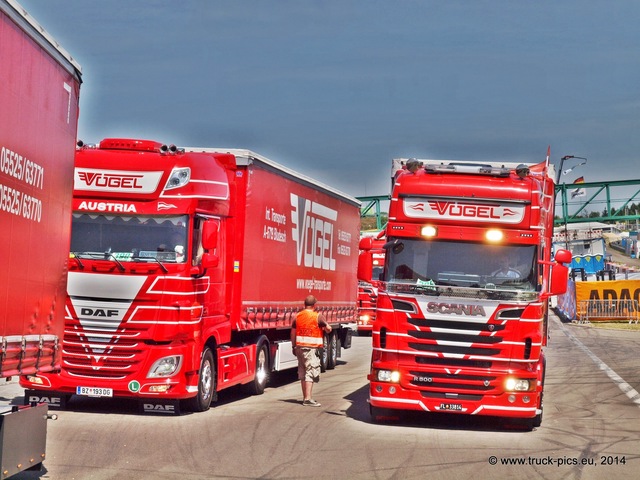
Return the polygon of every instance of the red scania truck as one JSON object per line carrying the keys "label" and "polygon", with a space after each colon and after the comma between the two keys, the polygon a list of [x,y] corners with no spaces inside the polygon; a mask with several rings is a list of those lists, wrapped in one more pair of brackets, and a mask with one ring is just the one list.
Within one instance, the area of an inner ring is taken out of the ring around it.
{"label": "red scania truck", "polygon": [[[0,242],[3,246],[0,256],[0,377],[5,378],[38,372],[51,372],[60,369],[60,344],[63,332],[66,273],[70,238],[74,151],[77,131],[81,67],[15,0],[0,0]],[[45,454],[47,405],[35,405],[23,408],[5,404],[0,409],[0,453],[2,478],[42,464]]]}
{"label": "red scania truck", "polygon": [[372,271],[371,278],[364,280],[359,279],[358,286],[358,317],[357,330],[359,335],[370,335],[372,331],[372,327],[376,317],[376,311],[378,290],[380,281],[384,268],[384,261],[385,253],[383,247],[385,243],[384,239],[377,237],[373,237],[370,251],[372,258]]}
{"label": "red scania truck", "polygon": [[178,148],[147,140],[105,139],[97,145],[80,145],[76,153],[71,250],[66,303],[67,310],[61,373],[57,375],[38,374],[20,377],[27,396],[63,405],[70,395],[137,398],[146,412],[179,413],[181,407],[191,411],[206,411],[221,389],[243,384],[253,393],[262,393],[272,372],[298,366],[289,339],[291,323],[308,293],[317,296],[319,309],[335,329],[327,336],[323,367],[333,369],[342,348],[350,347],[352,326],[355,322],[359,225],[359,201],[250,151],[202,148]]}
{"label": "red scania truck", "polygon": [[[558,251],[551,260],[554,206],[554,175],[548,159],[540,164],[522,164],[421,160],[422,166],[415,173],[403,172],[398,176],[393,189],[386,232],[385,268],[378,296],[377,318],[373,328],[373,349],[370,375],[370,410],[374,420],[395,416],[403,410],[509,417],[532,428],[540,425],[542,417],[546,334],[549,296],[565,292],[570,251]],[[371,239],[362,239],[360,245],[359,278],[369,278],[371,270]],[[502,272],[502,263],[508,263],[508,272]],[[394,161],[399,166],[403,159]]]}

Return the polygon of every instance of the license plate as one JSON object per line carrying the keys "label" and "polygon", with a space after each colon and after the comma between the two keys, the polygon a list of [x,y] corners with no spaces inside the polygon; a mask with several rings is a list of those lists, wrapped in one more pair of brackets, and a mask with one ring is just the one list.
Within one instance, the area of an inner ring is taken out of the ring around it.
{"label": "license plate", "polygon": [[461,404],[449,403],[441,403],[440,406],[440,410],[461,411],[462,411],[462,406]]}
{"label": "license plate", "polygon": [[80,386],[76,388],[76,394],[79,395],[95,397],[113,397],[113,389],[109,388],[89,387],[82,387]]}

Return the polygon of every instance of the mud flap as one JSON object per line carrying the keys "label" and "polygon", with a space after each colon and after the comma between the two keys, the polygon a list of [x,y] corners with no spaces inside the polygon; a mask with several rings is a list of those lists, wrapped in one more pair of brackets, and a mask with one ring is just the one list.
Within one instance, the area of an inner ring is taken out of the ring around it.
{"label": "mud flap", "polygon": [[147,399],[139,401],[139,404],[141,413],[147,414],[168,415],[180,415],[180,401],[171,399]]}
{"label": "mud flap", "polygon": [[12,407],[11,411],[3,412],[0,416],[0,458],[2,478],[6,478],[25,470],[39,470],[45,457],[47,425],[47,405],[41,404],[36,406],[26,407]]}
{"label": "mud flap", "polygon": [[349,328],[345,328],[341,333],[342,333],[340,340],[341,340],[341,347],[345,349],[351,348],[351,344],[352,340],[353,330]]}
{"label": "mud flap", "polygon": [[38,404],[41,403],[47,404],[50,409],[66,409],[67,400],[71,395],[59,392],[35,390],[25,390],[24,405],[30,405],[34,403]]}

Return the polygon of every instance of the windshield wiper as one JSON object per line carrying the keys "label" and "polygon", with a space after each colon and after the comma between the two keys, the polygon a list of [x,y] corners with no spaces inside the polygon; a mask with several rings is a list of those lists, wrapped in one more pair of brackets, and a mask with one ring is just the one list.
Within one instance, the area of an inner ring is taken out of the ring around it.
{"label": "windshield wiper", "polygon": [[81,254],[78,252],[71,252],[72,258],[76,260],[80,269],[84,270],[85,267],[80,258]]}
{"label": "windshield wiper", "polygon": [[133,261],[137,263],[144,263],[155,262],[160,266],[164,273],[168,273],[169,270],[166,267],[157,257],[147,257],[133,256]]}
{"label": "windshield wiper", "polygon": [[164,273],[168,273],[169,270],[165,267],[163,263],[156,257],[151,257],[151,260],[155,261],[162,269]]}
{"label": "windshield wiper", "polygon": [[126,270],[124,266],[123,266],[121,262],[117,260],[117,259],[110,251],[106,251],[104,254],[104,259],[107,260],[113,260],[113,262],[117,265],[121,272],[127,271]]}
{"label": "windshield wiper", "polygon": [[113,261],[117,265],[119,270],[122,272],[126,271],[126,269],[122,264],[113,254],[107,251],[103,253],[97,252],[71,252],[81,269],[85,268],[81,260],[83,256],[87,259],[96,260],[103,259],[101,260]]}

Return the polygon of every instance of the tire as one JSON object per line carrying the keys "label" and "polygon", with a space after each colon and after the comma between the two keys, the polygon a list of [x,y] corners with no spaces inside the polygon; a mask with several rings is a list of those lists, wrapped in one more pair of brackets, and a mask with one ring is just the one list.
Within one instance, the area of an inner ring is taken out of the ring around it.
{"label": "tire", "polygon": [[328,348],[327,361],[327,369],[331,370],[335,368],[337,364],[339,353],[340,346],[338,337],[337,332],[331,332],[327,347]]}
{"label": "tire", "polygon": [[185,409],[194,412],[203,412],[208,410],[213,400],[217,398],[216,390],[217,384],[217,370],[212,351],[208,348],[205,348],[202,357],[198,378],[198,391],[195,397],[190,398],[185,401]]}
{"label": "tire", "polygon": [[329,343],[326,333],[323,337],[323,348],[319,349],[318,353],[320,357],[320,365],[322,373],[326,372],[328,367],[329,357],[328,353],[329,347]]}
{"label": "tire", "polygon": [[270,366],[268,351],[268,345],[265,340],[258,343],[256,350],[256,357],[255,374],[254,378],[250,383],[245,385],[245,390],[252,395],[259,395],[263,394],[269,380],[270,372]]}

